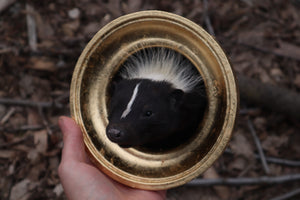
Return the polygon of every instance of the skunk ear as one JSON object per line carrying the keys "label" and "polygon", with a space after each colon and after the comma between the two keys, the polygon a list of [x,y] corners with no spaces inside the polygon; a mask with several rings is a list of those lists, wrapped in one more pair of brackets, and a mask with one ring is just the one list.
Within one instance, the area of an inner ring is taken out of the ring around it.
{"label": "skunk ear", "polygon": [[172,91],[170,95],[170,98],[171,108],[175,108],[179,106],[181,104],[184,93],[183,91],[179,89],[176,89]]}

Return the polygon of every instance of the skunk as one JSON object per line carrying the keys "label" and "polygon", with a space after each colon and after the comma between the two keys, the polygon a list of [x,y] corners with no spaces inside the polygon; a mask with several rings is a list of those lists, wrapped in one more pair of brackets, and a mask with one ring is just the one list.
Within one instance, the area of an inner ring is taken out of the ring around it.
{"label": "skunk", "polygon": [[109,123],[106,129],[106,134],[110,141],[118,144],[122,147],[174,147],[187,141],[196,130],[203,116],[207,102],[203,78],[188,59],[174,50],[161,47],[152,47],[143,49],[130,56],[121,67],[120,72],[112,82],[109,95],[110,99],[108,107],[108,119]]}

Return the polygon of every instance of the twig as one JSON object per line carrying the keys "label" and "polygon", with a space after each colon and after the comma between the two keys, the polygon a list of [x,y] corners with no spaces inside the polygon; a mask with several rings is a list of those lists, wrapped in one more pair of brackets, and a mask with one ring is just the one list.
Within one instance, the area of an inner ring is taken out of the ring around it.
{"label": "twig", "polygon": [[42,107],[38,107],[38,109],[39,113],[42,118],[42,120],[43,124],[46,129],[48,134],[51,135],[52,135],[53,132],[52,131],[49,126],[49,124],[46,119],[45,115],[44,115]]}
{"label": "twig", "polygon": [[3,48],[5,49],[0,49],[0,54],[4,54],[12,52],[15,52],[15,50],[11,48]]}
{"label": "twig", "polygon": [[197,3],[194,7],[194,8],[186,17],[186,18],[191,19],[193,18],[200,13],[201,13],[202,9],[201,8]]}
{"label": "twig", "polygon": [[283,195],[270,199],[271,200],[285,200],[290,198],[296,195],[300,194],[300,188],[293,190]]}
{"label": "twig", "polygon": [[35,19],[33,15],[34,13],[34,9],[31,5],[27,4],[26,5],[26,12],[27,10],[26,19],[27,23],[28,39],[29,46],[32,51],[37,51],[37,41],[36,24]]}
{"label": "twig", "polygon": [[50,108],[54,107],[59,108],[63,108],[63,104],[55,102],[36,102],[28,100],[17,99],[5,98],[0,98],[0,104],[8,105],[21,106],[35,107]]}
{"label": "twig", "polygon": [[[285,165],[291,167],[300,167],[300,161],[297,161],[284,159],[273,157],[266,157],[266,160],[270,163],[278,164],[283,165]],[[232,151],[229,149],[227,149],[223,152],[225,153],[233,155]],[[254,155],[256,159],[260,159],[260,156],[256,154],[254,154]]]}
{"label": "twig", "polygon": [[5,124],[8,119],[13,115],[16,110],[14,107],[12,108],[6,113],[2,119],[1,118],[0,125],[1,125]]}
{"label": "twig", "polygon": [[240,109],[239,112],[240,115],[258,115],[259,114],[261,110],[258,108],[242,108],[244,109]]}
{"label": "twig", "polygon": [[262,147],[259,139],[257,135],[253,125],[250,119],[248,117],[247,123],[248,121],[248,126],[250,130],[252,136],[256,145],[260,158],[261,162],[262,162],[263,168],[266,174],[269,174],[270,172],[270,170],[267,163]]}
{"label": "twig", "polygon": [[3,11],[15,2],[17,0],[1,0],[0,3],[0,13]]}
{"label": "twig", "polygon": [[211,35],[215,37],[215,33],[211,23],[210,19],[208,15],[208,4],[207,0],[203,0],[204,13],[204,17],[205,23],[207,27],[208,31]]}
{"label": "twig", "polygon": [[[13,133],[25,131],[36,131],[40,130],[45,129],[45,126],[43,125],[25,125],[17,128],[5,127],[0,127],[0,131],[5,132],[13,132]],[[56,125],[50,124],[52,125],[47,125],[50,127],[48,128],[55,129],[59,127]]]}
{"label": "twig", "polygon": [[55,99],[54,102],[59,102],[63,100],[67,99],[71,96],[70,95],[69,91],[66,92]]}
{"label": "twig", "polygon": [[295,121],[300,121],[300,94],[282,87],[277,86],[273,86],[269,84],[261,83],[260,81],[240,75],[237,76],[240,92],[241,101],[247,102],[249,104],[256,106],[275,112],[283,114],[289,117]]}
{"label": "twig", "polygon": [[267,161],[272,163],[284,165],[294,167],[300,167],[300,161],[296,161],[283,159],[272,157],[266,157],[266,159]]}
{"label": "twig", "polygon": [[273,49],[269,49],[261,46],[257,46],[252,44],[250,44],[243,42],[237,42],[238,45],[241,45],[264,53],[271,54],[281,57],[286,58],[288,58],[300,61],[300,57],[295,55],[286,53],[282,53],[282,52],[277,50],[277,51]]}
{"label": "twig", "polygon": [[26,135],[21,138],[19,138],[11,142],[6,143],[2,144],[0,144],[0,148],[5,148],[10,147],[17,144],[21,143],[26,140],[26,139],[30,137],[30,135],[26,134],[28,135]]}
{"label": "twig", "polygon": [[188,186],[207,186],[222,185],[233,186],[254,185],[258,185],[277,184],[281,184],[289,182],[298,181],[300,181],[300,174],[288,174],[290,175],[286,175],[273,177],[264,176],[260,177],[251,177],[245,178],[247,177],[241,178],[228,178],[208,179],[195,179],[185,185]]}

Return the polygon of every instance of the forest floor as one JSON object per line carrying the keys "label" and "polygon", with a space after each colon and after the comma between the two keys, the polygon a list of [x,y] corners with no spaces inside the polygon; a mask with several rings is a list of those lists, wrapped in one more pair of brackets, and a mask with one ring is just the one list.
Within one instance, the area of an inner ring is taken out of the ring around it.
{"label": "forest floor", "polygon": [[[122,15],[136,11],[152,9],[168,11],[185,17],[200,25],[215,37],[227,54],[236,73],[278,87],[282,87],[299,94],[300,86],[300,0],[238,0],[217,1],[183,0],[123,0],[105,0],[101,1],[89,0],[24,0],[20,1],[10,0],[1,0],[0,5],[0,174],[0,199],[6,200],[49,199],[66,199],[57,172],[61,154],[62,136],[57,124],[58,117],[62,115],[70,115],[68,99],[71,79],[74,67],[79,56],[87,43],[99,29],[112,20]],[[194,186],[185,185],[168,191],[168,200],[217,199],[258,199],[262,200],[273,199],[300,199],[300,183],[299,179],[300,167],[300,122],[270,110],[265,110],[256,105],[241,101],[240,113],[232,139],[226,151],[201,178],[234,178],[239,184],[233,185]],[[262,184],[261,177],[272,178],[279,177],[277,184]],[[251,185],[239,183],[246,178],[257,180],[256,184]],[[259,156],[258,146],[262,148],[264,156]],[[255,143],[253,136],[257,136],[259,144]],[[267,159],[265,165],[260,161]],[[293,197],[281,196],[286,194]],[[41,102],[38,107],[36,102]]]}

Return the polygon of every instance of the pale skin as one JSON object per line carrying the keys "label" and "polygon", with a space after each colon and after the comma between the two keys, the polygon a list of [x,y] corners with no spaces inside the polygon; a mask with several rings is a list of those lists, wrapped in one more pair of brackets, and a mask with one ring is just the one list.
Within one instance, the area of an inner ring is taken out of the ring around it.
{"label": "pale skin", "polygon": [[165,199],[166,191],[148,191],[130,188],[111,179],[104,174],[91,163],[85,151],[81,130],[71,118],[65,117],[60,117],[59,121],[59,125],[63,134],[63,138],[64,146],[62,152],[62,158],[58,170],[59,176],[66,195],[69,200],[142,200],[161,200]]}

